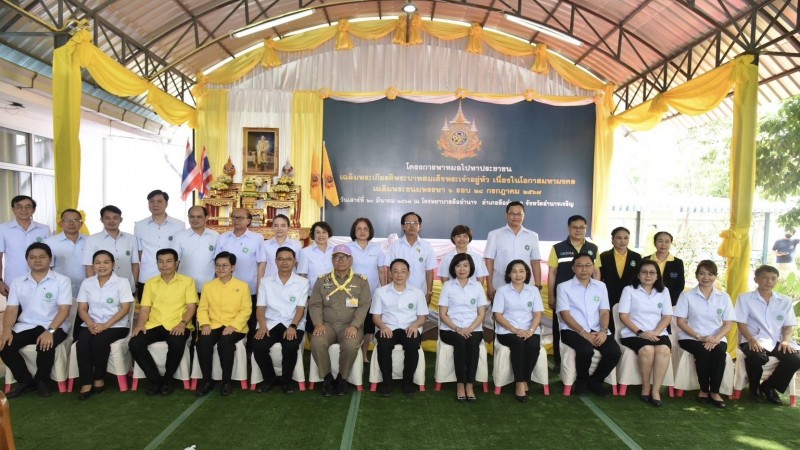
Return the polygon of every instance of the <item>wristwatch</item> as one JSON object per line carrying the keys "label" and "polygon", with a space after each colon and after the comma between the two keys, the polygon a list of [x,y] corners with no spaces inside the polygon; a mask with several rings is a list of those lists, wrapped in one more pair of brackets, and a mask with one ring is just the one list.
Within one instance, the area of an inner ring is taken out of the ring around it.
{"label": "wristwatch", "polygon": [[291,328],[297,329],[297,324],[293,323],[292,323],[288,326]]}
{"label": "wristwatch", "polygon": [[48,328],[47,330],[50,334],[54,334],[55,333],[55,329],[53,328]]}
{"label": "wristwatch", "polygon": [[639,336],[642,334],[643,334],[644,331],[640,329],[636,331],[636,335]]}

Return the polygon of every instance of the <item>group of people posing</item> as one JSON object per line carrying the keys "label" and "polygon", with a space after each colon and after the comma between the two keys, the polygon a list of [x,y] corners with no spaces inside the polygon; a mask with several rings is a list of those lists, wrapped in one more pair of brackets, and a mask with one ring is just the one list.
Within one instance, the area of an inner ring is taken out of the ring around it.
{"label": "group of people posing", "polygon": [[[173,392],[173,378],[189,342],[194,344],[203,378],[196,394],[205,396],[216,387],[212,375],[213,352],[216,346],[222,371],[220,391],[223,396],[233,393],[232,370],[237,343],[243,341],[263,376],[258,393],[280,386],[287,394],[295,391],[292,375],[306,333],[322,384],[322,396],[345,395],[352,367],[365,361],[369,344],[377,340],[377,362],[383,377],[380,395],[392,396],[392,350],[400,344],[405,354],[401,391],[412,396],[419,388],[412,382],[423,332],[436,327],[442,342],[453,347],[457,401],[476,402],[474,386],[483,332],[509,348],[517,400],[528,400],[528,383],[541,350],[541,327],[544,309],[538,234],[524,227],[524,205],[513,201],[506,206],[506,225],[489,233],[483,256],[471,249],[472,231],[465,225],[455,226],[450,237],[456,248],[438,261],[431,244],[419,236],[423,217],[411,211],[401,217],[403,235],[385,251],[373,241],[374,230],[368,218],[356,218],[350,230],[351,243],[329,245],[333,230],[326,222],[316,222],[309,230],[314,243],[306,247],[288,236],[291,221],[281,214],[273,219],[274,238],[267,240],[248,229],[252,216],[245,208],[232,211],[233,230],[220,234],[206,227],[207,210],[197,205],[188,210],[189,229],[166,213],[169,196],[158,189],[147,196],[151,216],[136,223],[133,236],[119,230],[122,210],[110,204],[99,211],[104,230],[88,237],[79,233],[84,218],[73,208],[61,212],[61,233],[51,237],[49,228],[31,220],[37,204],[29,196],[16,196],[11,203],[16,220],[0,225],[0,251],[6,259],[0,293],[9,297],[0,342],[0,355],[18,382],[10,398],[35,390],[45,397],[56,348],[71,335],[76,341],[81,401],[102,392],[111,343],[129,337],[129,351],[149,381],[148,395],[168,395]],[[637,353],[642,380],[642,400],[661,407],[660,390],[671,354],[667,327],[676,315],[681,348],[694,354],[701,391],[697,399],[725,408],[719,389],[725,362],[726,334],[734,321],[738,323],[753,399],[777,403],[800,364],[790,333],[796,321],[789,299],[772,291],[779,272],[768,265],[756,270],[758,290],[740,296],[735,310],[728,295],[714,287],[717,269],[712,261],[702,261],[697,268],[698,287],[684,293],[684,264],[669,252],[673,237],[665,232],[655,234],[656,253],[644,258],[628,248],[629,231],[621,227],[612,232],[613,249],[598,255],[597,246],[586,240],[587,219],[575,215],[568,220],[568,239],[553,246],[548,262],[547,297],[553,313],[554,360],[560,366],[560,341],[575,350],[575,393],[607,394],[603,382],[617,364],[622,352],[613,337],[612,307],[618,302],[621,343]],[[148,347],[156,342],[166,342],[168,349],[163,374],[158,368]],[[19,350],[35,343],[38,369],[32,376]],[[762,366],[773,355],[781,362],[770,378],[760,383]],[[443,283],[437,312],[429,309],[436,274]],[[282,350],[281,375],[277,376],[269,351],[278,342]],[[338,372],[333,374],[329,348],[339,344]],[[589,374],[594,349],[603,355],[598,366]],[[70,320],[70,308],[77,302],[76,320]]]}

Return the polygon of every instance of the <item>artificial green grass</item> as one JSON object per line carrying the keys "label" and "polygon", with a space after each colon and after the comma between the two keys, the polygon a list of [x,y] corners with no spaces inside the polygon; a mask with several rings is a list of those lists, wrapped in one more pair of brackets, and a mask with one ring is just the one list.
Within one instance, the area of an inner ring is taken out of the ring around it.
{"label": "artificial green grass", "polygon": [[[354,449],[401,449],[416,448],[443,449],[528,449],[532,448],[565,449],[626,448],[625,444],[595,415],[580,397],[563,397],[557,377],[551,373],[551,395],[545,398],[540,385],[531,383],[531,399],[523,405],[513,398],[513,385],[506,386],[500,396],[478,390],[477,404],[455,402],[455,383],[445,384],[441,392],[434,392],[433,372],[436,354],[427,354],[427,391],[407,399],[397,386],[391,399],[369,392],[367,369],[352,440]],[[217,391],[212,392],[187,419],[162,441],[158,448],[180,450],[195,444],[198,449],[264,449],[268,448],[319,449],[340,448],[353,393],[343,397],[322,398],[318,391],[298,392],[290,397],[277,389],[263,395],[237,389],[231,397],[222,398]],[[179,390],[169,397],[145,397],[146,382],[138,392],[118,393],[111,377],[106,392],[79,403],[76,394],[55,394],[45,400],[32,393],[10,401],[16,442],[19,449],[143,449],[198,399],[192,393]],[[745,391],[740,401],[728,400],[727,411],[696,403],[695,392],[687,392],[683,398],[669,398],[666,388],[662,392],[664,406],[657,409],[638,400],[639,387],[631,386],[626,397],[587,397],[643,449],[705,449],[734,448],[783,449],[800,448],[800,434],[796,432],[800,408],[778,407],[750,402]]]}

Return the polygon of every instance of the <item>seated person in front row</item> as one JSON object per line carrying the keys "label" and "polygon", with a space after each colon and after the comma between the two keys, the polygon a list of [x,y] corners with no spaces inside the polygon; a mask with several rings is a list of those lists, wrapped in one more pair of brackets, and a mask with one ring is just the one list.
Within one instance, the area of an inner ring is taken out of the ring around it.
{"label": "seated person in front row", "polygon": [[[159,249],[156,254],[157,264],[160,274],[146,281],[137,323],[132,332],[132,337],[129,342],[129,348],[134,360],[145,374],[150,384],[147,395],[170,395],[173,391],[172,378],[182,359],[186,342],[192,329],[191,321],[195,314],[198,300],[194,280],[190,277],[177,273],[178,263],[176,250],[171,249]],[[148,349],[149,344],[165,341],[168,347],[164,376],[160,376],[159,371]]]}
{"label": "seated person in front row", "polygon": [[269,391],[273,386],[276,376],[270,356],[270,348],[277,343],[281,343],[282,365],[281,386],[285,393],[290,394],[294,392],[292,376],[297,360],[298,349],[303,343],[305,320],[305,307],[308,300],[309,280],[294,273],[296,254],[292,248],[286,246],[276,249],[275,263],[277,270],[276,274],[262,278],[259,285],[256,316],[258,325],[252,345],[254,358],[262,373],[263,381],[256,391],[260,393]]}
{"label": "seated person in front row", "polygon": [[657,407],[662,407],[660,389],[667,372],[670,367],[671,343],[666,329],[671,321],[673,311],[668,290],[664,287],[658,265],[655,260],[644,260],[639,265],[637,278],[632,285],[624,287],[621,295],[618,312],[620,320],[624,326],[620,331],[622,345],[632,349],[637,355],[637,362],[642,381],[642,388],[640,399]]}
{"label": "seated person in front row", "polygon": [[[750,386],[750,396],[760,404],[767,400],[778,405],[783,404],[778,392],[784,392],[800,367],[800,357],[797,352],[798,346],[792,339],[793,328],[797,323],[791,300],[783,295],[773,291],[779,276],[778,270],[771,266],[763,265],[755,270],[755,281],[758,286],[757,290],[741,294],[738,299],[735,306],[736,319],[738,323],[740,347],[745,356],[745,366]],[[777,358],[780,362],[770,377],[765,382],[760,382],[763,372],[763,365],[768,362],[770,356]]]}
{"label": "seated person in front row", "polygon": [[[213,389],[212,371],[213,367],[213,349],[216,344],[220,362],[222,383],[221,396],[229,396],[233,391],[233,386],[231,381],[236,347],[236,343],[244,338],[248,331],[247,321],[250,317],[252,305],[248,283],[233,277],[236,266],[237,255],[224,251],[214,257],[216,277],[204,285],[197,311],[197,323],[200,328],[200,334],[197,342],[196,353],[203,377],[203,381],[196,395],[201,396],[205,395]],[[247,357],[240,354],[240,358]]]}
{"label": "seated person in front row", "polygon": [[[0,336],[0,357],[12,372],[17,382],[16,388],[7,394],[8,398],[15,398],[35,389],[43,397],[50,396],[50,391],[47,382],[55,360],[55,348],[66,339],[69,325],[67,320],[72,302],[72,290],[70,278],[49,270],[53,254],[47,244],[35,242],[26,249],[25,256],[29,269],[28,273],[10,281],[10,290],[3,322],[3,332]],[[31,344],[36,344],[37,359],[37,370],[35,375],[31,376],[20,350]]]}
{"label": "seated person in front row", "polygon": [[[332,253],[333,271],[318,277],[314,285],[308,304],[309,316],[314,325],[310,340],[312,356],[317,365],[319,374],[323,379],[322,395],[328,397],[334,394],[345,395],[349,386],[347,380],[356,358],[360,353],[360,348],[363,338],[363,325],[371,303],[370,288],[366,277],[352,271],[352,252],[349,246],[341,244],[333,248]],[[340,344],[339,373],[334,388],[334,380],[331,371],[329,348],[334,343]]]}
{"label": "seated person in front row", "polygon": [[[592,256],[582,253],[574,257],[572,267],[575,277],[557,285],[557,312],[561,319],[559,324],[562,342],[575,350],[576,379],[573,391],[577,394],[582,394],[587,389],[600,396],[608,395],[602,382],[616,366],[621,356],[621,351],[614,339],[609,336],[608,324],[610,319],[610,309],[606,287],[602,282],[592,279],[594,266]],[[590,377],[589,372],[595,348],[601,353],[601,359],[594,373]]]}
{"label": "seated person in front row", "polygon": [[402,388],[405,395],[415,395],[417,389],[412,380],[418,362],[421,339],[419,328],[425,323],[428,313],[426,298],[423,291],[407,283],[410,275],[410,265],[403,259],[395,259],[389,266],[391,283],[376,290],[375,297],[370,310],[376,327],[378,362],[383,379],[381,387],[381,395],[386,397],[392,394],[392,352],[396,344],[402,344],[405,353]]}

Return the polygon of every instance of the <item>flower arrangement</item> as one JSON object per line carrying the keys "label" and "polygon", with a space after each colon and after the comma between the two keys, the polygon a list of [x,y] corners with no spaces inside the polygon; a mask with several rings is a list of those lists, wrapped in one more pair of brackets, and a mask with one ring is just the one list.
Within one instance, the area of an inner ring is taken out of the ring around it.
{"label": "flower arrangement", "polygon": [[273,186],[272,187],[272,192],[278,193],[280,192],[285,193],[290,192],[290,188],[289,185],[280,183]]}
{"label": "flower arrangement", "polygon": [[209,186],[211,189],[220,190],[225,190],[229,189],[230,185],[233,181],[231,177],[224,174],[217,176],[216,180],[212,182]]}
{"label": "flower arrangement", "polygon": [[265,183],[265,179],[261,177],[257,176],[248,176],[243,180],[243,184],[247,185],[251,185],[255,187],[255,188],[259,188]]}
{"label": "flower arrangement", "polygon": [[[283,175],[278,179],[277,184],[278,185],[289,186],[293,186],[294,182],[293,178],[285,175]],[[285,191],[284,192],[288,191],[288,189]]]}

